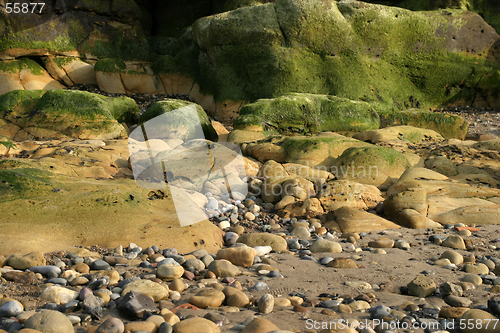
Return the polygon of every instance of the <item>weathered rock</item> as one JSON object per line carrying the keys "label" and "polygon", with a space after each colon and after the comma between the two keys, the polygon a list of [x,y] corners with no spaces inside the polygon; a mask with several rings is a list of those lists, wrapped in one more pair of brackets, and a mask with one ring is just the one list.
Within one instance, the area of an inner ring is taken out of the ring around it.
{"label": "weathered rock", "polygon": [[377,231],[400,228],[400,226],[375,214],[371,213],[351,207],[343,207],[336,210],[334,214],[337,224],[342,232],[362,232]]}
{"label": "weathered rock", "polygon": [[329,267],[344,269],[345,268],[358,268],[358,267],[354,260],[353,260],[349,258],[335,258],[335,259],[331,261],[326,265]]}
{"label": "weathered rock", "polygon": [[224,259],[228,260],[235,265],[245,267],[249,267],[253,265],[254,259],[256,255],[256,251],[251,247],[234,247],[232,248],[228,248],[222,249],[217,252],[217,259]]}
{"label": "weathered rock", "polygon": [[243,234],[238,238],[238,242],[243,243],[250,247],[261,246],[271,246],[274,251],[280,252],[286,250],[287,244],[285,239],[278,235],[267,233],[251,233],[249,234]]}
{"label": "weathered rock", "polygon": [[182,266],[178,265],[174,265],[164,264],[165,265],[160,265],[157,269],[156,273],[159,278],[167,280],[172,280],[180,278],[184,273],[184,269]]}
{"label": "weathered rock", "polygon": [[463,238],[458,235],[450,235],[443,241],[442,246],[443,246],[456,249],[466,249],[466,247]]}
{"label": "weathered rock", "polygon": [[169,294],[169,288],[165,285],[161,285],[155,282],[148,280],[139,280],[126,284],[123,289],[121,295],[123,297],[131,291],[135,291],[142,294],[150,296],[155,302],[162,300],[167,299]]}
{"label": "weathered rock", "polygon": [[238,289],[229,286],[224,288],[223,292],[225,295],[226,304],[229,306],[242,307],[244,307],[248,305],[250,301],[249,300],[248,296],[242,291]]}
{"label": "weathered rock", "polygon": [[121,297],[118,308],[125,316],[132,318],[142,318],[145,313],[151,313],[156,311],[157,309],[153,300],[150,296],[141,293],[133,290]]}
{"label": "weathered rock", "polygon": [[200,308],[215,307],[220,307],[225,298],[225,294],[221,291],[216,289],[210,288],[202,288],[199,292],[189,298],[189,303],[190,303]]}
{"label": "weathered rock", "polygon": [[215,260],[211,262],[207,268],[209,271],[213,272],[216,276],[220,278],[229,277],[233,277],[239,275],[241,272],[237,267],[230,262],[226,260]]}
{"label": "weathered rock", "polygon": [[47,302],[62,305],[69,303],[69,302],[78,299],[79,293],[73,290],[68,289],[64,287],[56,286],[51,286],[44,289],[41,294],[40,297]]}
{"label": "weathered rock", "polygon": [[428,277],[424,275],[419,275],[408,284],[408,294],[419,297],[426,297],[432,295],[436,289],[436,285],[434,281]]}
{"label": "weathered rock", "polygon": [[278,329],[280,328],[273,324],[270,320],[263,318],[256,317],[251,321],[250,321],[241,332],[242,333],[263,333],[270,332],[276,330],[280,330]]}
{"label": "weathered rock", "polygon": [[96,330],[95,333],[123,333],[125,329],[123,322],[120,319],[116,318],[108,318],[101,324],[99,326]]}
{"label": "weathered rock", "polygon": [[271,313],[273,311],[274,305],[274,298],[275,297],[270,294],[265,294],[258,300],[257,305],[260,313],[267,314]]}
{"label": "weathered rock", "polygon": [[331,241],[326,240],[322,238],[318,238],[310,247],[310,251],[314,253],[328,252],[333,253],[340,253],[342,252],[342,248],[339,243]]}
{"label": "weathered rock", "polygon": [[73,333],[74,329],[72,324],[70,320],[63,314],[57,311],[47,310],[43,310],[34,314],[28,319],[23,327],[37,330],[41,332],[48,333]]}
{"label": "weathered rock", "polygon": [[496,333],[500,332],[500,327],[497,325],[492,325],[498,318],[491,314],[485,311],[478,309],[471,309],[463,314],[463,316],[458,320],[462,320],[466,322],[472,322],[476,324],[470,327],[466,326],[463,330],[464,333],[474,333],[478,332],[478,327],[481,326],[480,332],[491,333]]}
{"label": "weathered rock", "polygon": [[360,209],[375,208],[378,203],[383,201],[380,190],[375,186],[358,183],[348,180],[331,180],[321,185],[319,190],[318,197],[324,209],[328,211],[336,210],[343,207],[348,207]]}
{"label": "weathered rock", "polygon": [[174,333],[195,333],[199,332],[212,333],[216,333],[221,332],[219,328],[216,324],[209,320],[204,318],[195,317],[185,319],[174,325],[173,324],[173,329]]}
{"label": "weathered rock", "polygon": [[46,261],[42,252],[33,252],[23,255],[17,255],[19,254],[12,255],[7,259],[6,264],[10,266],[15,269],[21,270],[25,270],[31,267],[41,265],[45,265]]}
{"label": "weathered rock", "polygon": [[374,144],[384,142],[400,140],[404,140],[413,143],[419,143],[430,140],[440,141],[444,139],[440,134],[432,130],[410,126],[393,126],[367,131],[354,135],[354,138],[363,141],[368,141]]}

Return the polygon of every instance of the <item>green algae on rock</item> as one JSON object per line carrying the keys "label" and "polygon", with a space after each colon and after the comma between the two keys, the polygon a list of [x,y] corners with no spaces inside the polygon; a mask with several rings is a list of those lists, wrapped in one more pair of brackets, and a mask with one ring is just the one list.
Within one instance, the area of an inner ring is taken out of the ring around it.
{"label": "green algae on rock", "polygon": [[139,111],[136,103],[128,97],[121,97],[113,98],[82,91],[53,90],[45,92],[36,91],[32,92],[14,91],[5,94],[0,97],[0,114],[4,121],[14,125],[27,132],[34,138],[55,138],[72,137],[82,139],[110,139],[125,136],[126,132],[123,126],[119,122],[131,124],[135,113]]}
{"label": "green algae on rock", "polygon": [[469,125],[467,121],[459,116],[437,112],[433,112],[413,109],[413,110],[391,112],[391,113],[381,116],[383,126],[407,125],[427,129],[433,130],[439,133],[447,139],[455,138],[463,140],[467,134]]}
{"label": "green algae on rock", "polygon": [[325,131],[347,132],[368,130],[378,128],[380,123],[378,116],[370,105],[366,102],[352,101],[348,99],[334,96],[299,93],[295,93],[271,99],[261,99],[253,103],[243,106],[240,111],[240,115],[234,123],[234,129],[245,129],[246,127],[261,126],[267,134],[297,133],[302,134],[314,134]]}
{"label": "green algae on rock", "polygon": [[[168,137],[171,131],[177,131],[181,139],[202,139],[197,131],[197,125],[201,124],[201,128],[206,139],[213,141],[218,141],[218,136],[203,108],[199,105],[191,102],[174,99],[164,99],[153,103],[148,108],[141,116],[139,120],[139,126],[161,115],[168,114],[168,118],[165,118],[166,122],[158,123],[151,127],[147,134],[150,137],[158,138],[163,137]],[[182,113],[170,112],[190,106],[196,107],[197,119],[187,117]]]}
{"label": "green algae on rock", "polygon": [[408,126],[394,126],[390,127],[387,127],[375,130],[368,131],[354,135],[354,138],[363,141],[367,141],[375,144],[381,142],[396,140],[403,140],[412,143],[420,143],[431,140],[440,141],[445,139],[440,134],[432,130]]}
{"label": "green algae on rock", "polygon": [[360,183],[378,186],[383,185],[387,185],[392,179],[397,180],[403,173],[407,169],[411,167],[411,164],[403,154],[391,148],[370,145],[362,147],[352,147],[345,150],[335,161],[330,170],[338,179],[355,181]]}

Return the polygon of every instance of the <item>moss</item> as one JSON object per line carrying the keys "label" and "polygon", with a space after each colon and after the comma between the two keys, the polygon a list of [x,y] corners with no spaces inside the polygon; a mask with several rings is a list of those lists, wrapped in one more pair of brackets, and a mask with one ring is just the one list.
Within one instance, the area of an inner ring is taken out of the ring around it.
{"label": "moss", "polygon": [[459,116],[437,112],[421,111],[406,111],[402,112],[394,112],[383,116],[385,125],[393,126],[396,125],[405,125],[434,130],[439,133],[444,137],[448,139],[453,138],[464,139],[468,132],[468,122]]}
{"label": "moss", "polygon": [[116,30],[110,41],[106,41],[98,40],[92,43],[88,42],[84,42],[81,47],[83,54],[89,53],[100,59],[105,58],[116,58],[125,61],[131,61],[135,60],[150,61],[154,60],[154,55],[148,39],[143,36],[131,38],[126,38],[122,31]]}
{"label": "moss", "polygon": [[60,68],[73,62],[74,61],[78,60],[78,58],[74,57],[55,57],[52,59],[55,64]]}
{"label": "moss", "polygon": [[139,108],[136,102],[132,99],[128,97],[120,96],[122,97],[107,97],[105,100],[106,106],[110,112],[117,121],[121,123],[125,123],[129,126],[135,123],[135,115],[140,113]]}
{"label": "moss", "polygon": [[0,116],[4,117],[8,114],[14,113],[17,114],[22,114],[31,110],[45,92],[46,91],[40,90],[36,90],[32,91],[26,90],[14,90],[0,96]]}
{"label": "moss", "polygon": [[168,124],[156,124],[161,127],[164,126],[167,128],[176,128],[180,126],[184,126],[188,128],[187,138],[191,139],[200,138],[196,132],[196,126],[201,124],[201,128],[206,139],[213,141],[217,141],[218,137],[216,132],[212,125],[206,113],[200,105],[186,101],[171,99],[165,99],[159,101],[153,102],[141,116],[139,120],[139,124],[143,124],[159,116],[187,106],[194,105],[197,111],[198,119],[186,119],[183,114],[171,113],[168,119]]}
{"label": "moss", "polygon": [[4,72],[17,73],[24,69],[29,69],[33,75],[43,75],[45,72],[44,68],[34,61],[28,58],[19,58],[19,60],[7,61],[0,61],[0,71]]}
{"label": "moss", "polygon": [[26,199],[35,196],[39,196],[53,190],[53,188],[57,186],[50,181],[52,176],[50,172],[33,168],[27,168],[20,165],[16,168],[11,168],[14,166],[7,160],[5,161],[0,161],[0,202],[10,201],[18,198],[22,198]]}
{"label": "moss", "polygon": [[118,59],[104,58],[105,59],[101,59],[95,64],[94,69],[96,72],[113,73],[119,73],[125,70],[126,69],[126,65],[123,61]]}
{"label": "moss", "polygon": [[296,93],[272,99],[262,99],[241,108],[240,113],[234,124],[234,129],[243,129],[247,126],[255,125],[262,126],[268,134],[287,133],[312,134],[324,131],[335,131],[339,132],[356,131],[361,131],[378,128],[380,123],[378,116],[369,104],[364,102],[355,102],[347,99],[333,96]]}

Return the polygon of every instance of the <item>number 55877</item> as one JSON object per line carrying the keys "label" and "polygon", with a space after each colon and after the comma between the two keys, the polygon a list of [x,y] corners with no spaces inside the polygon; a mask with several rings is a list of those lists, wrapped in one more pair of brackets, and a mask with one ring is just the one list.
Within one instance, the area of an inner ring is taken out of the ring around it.
{"label": "number 55877", "polygon": [[41,8],[39,9],[38,13],[41,13],[45,3],[7,3],[6,6],[6,13],[8,14],[13,13],[17,14],[18,13],[34,13],[37,8]]}

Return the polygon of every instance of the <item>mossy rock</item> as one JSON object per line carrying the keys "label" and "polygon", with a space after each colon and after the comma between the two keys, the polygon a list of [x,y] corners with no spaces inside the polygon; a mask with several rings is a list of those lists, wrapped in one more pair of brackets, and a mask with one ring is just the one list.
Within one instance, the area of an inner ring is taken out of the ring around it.
{"label": "mossy rock", "polygon": [[59,90],[52,90],[44,93],[39,91],[32,92],[14,91],[5,94],[0,97],[0,114],[5,120],[14,124],[37,138],[53,138],[72,137],[82,139],[111,139],[125,136],[126,132],[123,126],[118,123],[123,122],[130,124],[133,120],[134,114],[139,112],[138,107],[134,100],[127,97],[120,97],[114,98],[81,91]]}
{"label": "mossy rock", "polygon": [[121,72],[126,70],[126,66],[124,62],[123,61],[119,59],[108,58],[105,58],[98,60],[94,66],[94,68],[95,72],[112,73],[121,73]]}
{"label": "mossy rock", "polygon": [[5,61],[0,61],[0,72],[17,74],[24,69],[29,69],[32,75],[42,75],[45,73],[45,69],[36,62],[28,58],[20,58],[19,60]]}
{"label": "mossy rock", "polygon": [[396,126],[392,127],[388,127],[356,134],[354,137],[359,140],[374,143],[384,142],[398,140],[406,141],[412,143],[421,143],[427,141],[442,141],[444,138],[438,133],[432,130],[414,127],[412,126]]}
{"label": "mossy rock", "polygon": [[[383,113],[415,107],[426,108],[446,104],[463,89],[474,87],[485,73],[495,70],[497,65],[488,59],[489,51],[497,38],[494,30],[483,21],[479,15],[461,9],[427,12],[414,12],[400,8],[369,4],[357,1],[313,1],[279,0],[273,3],[245,7],[199,19],[193,25],[191,35],[197,47],[190,48],[191,55],[183,59],[176,57],[179,66],[195,58],[197,69],[193,71],[202,90],[213,95],[216,102],[228,100],[245,101],[277,97],[295,92],[332,95],[370,103],[377,112]],[[475,47],[467,49],[467,42],[473,43]],[[476,29],[480,22],[482,29]]]}
{"label": "mossy rock", "polygon": [[422,128],[433,130],[437,132],[447,139],[454,138],[463,140],[468,132],[469,123],[466,120],[459,116],[437,112],[424,111],[420,110],[407,110],[409,111],[394,112],[381,116],[383,126],[405,125]]}
{"label": "mossy rock", "polygon": [[380,123],[378,116],[370,105],[365,102],[352,101],[348,99],[334,96],[297,93],[270,99],[260,99],[253,103],[243,106],[240,111],[240,116],[235,120],[234,129],[243,129],[254,126],[261,126],[267,134],[297,133],[302,134],[314,134],[325,131],[348,132],[355,132],[378,128]]}
{"label": "mossy rock", "polygon": [[331,168],[331,172],[335,175],[337,179],[354,181],[360,183],[378,186],[382,185],[386,185],[393,180],[396,181],[411,164],[403,154],[391,148],[370,145],[362,147],[352,147],[345,150],[336,160]]}
{"label": "mossy rock", "polygon": [[[218,136],[207,115],[200,105],[186,101],[174,99],[164,99],[152,103],[148,108],[141,116],[139,120],[139,126],[147,123],[147,135],[151,138],[169,138],[172,132],[176,131],[176,135],[183,140],[200,139],[204,138],[213,141],[218,141]],[[176,110],[192,106],[196,110],[196,114],[183,114],[182,110],[178,112]],[[198,132],[202,129],[202,133]],[[201,129],[199,126],[201,123]]]}

